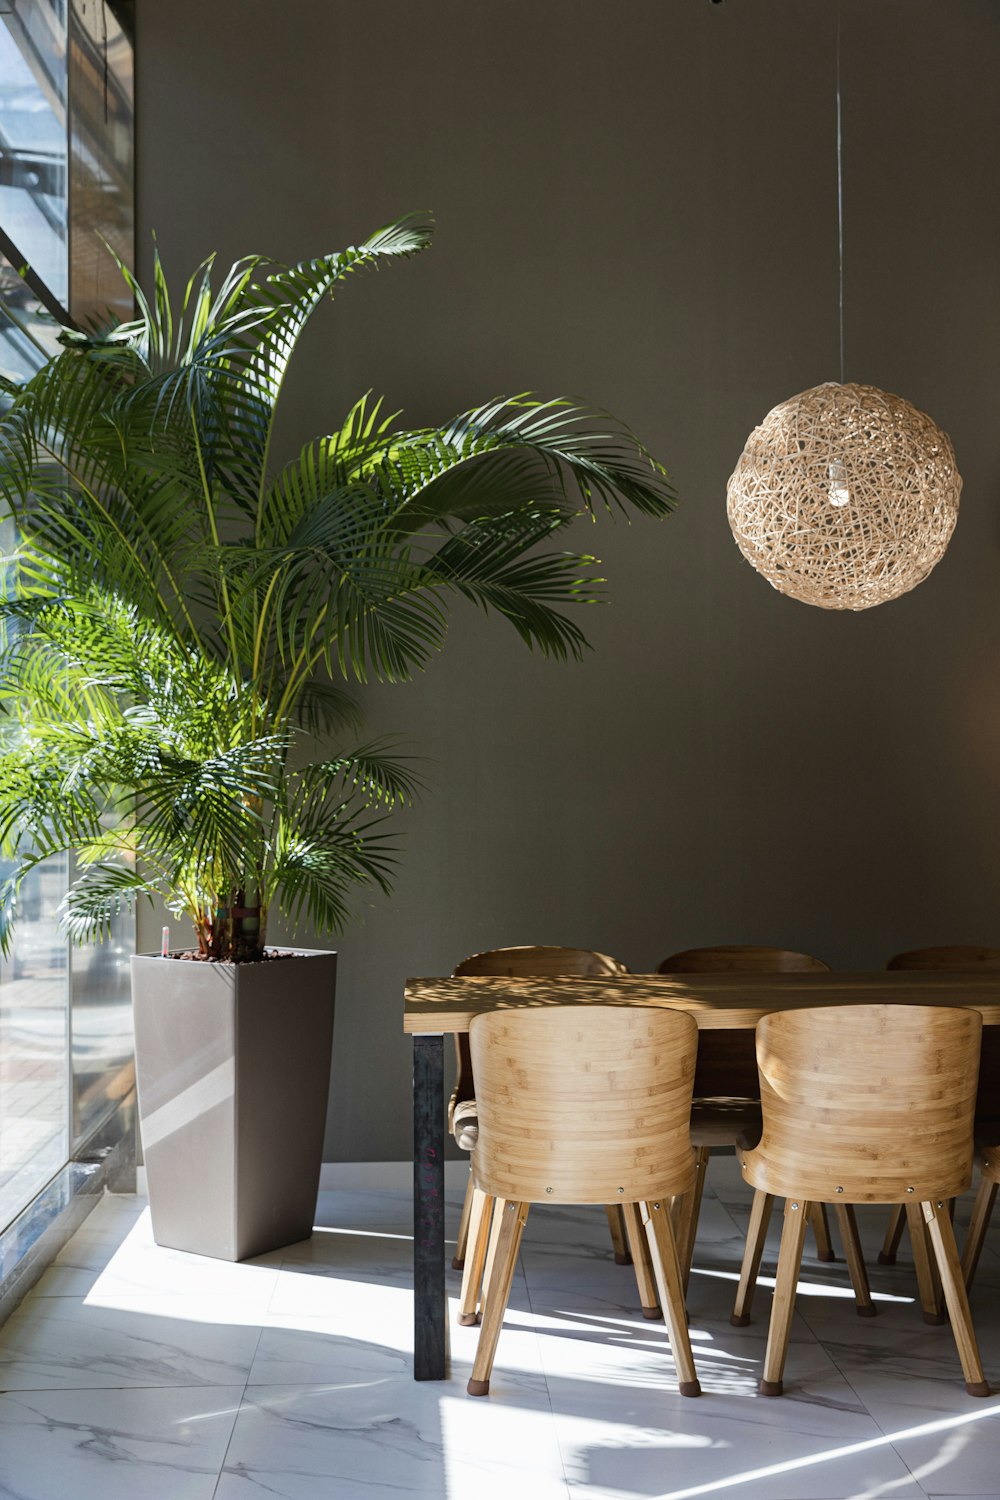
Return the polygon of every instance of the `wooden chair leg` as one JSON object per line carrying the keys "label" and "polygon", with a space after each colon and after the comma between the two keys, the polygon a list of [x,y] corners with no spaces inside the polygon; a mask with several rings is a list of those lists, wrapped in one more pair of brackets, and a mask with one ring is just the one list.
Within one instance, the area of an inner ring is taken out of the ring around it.
{"label": "wooden chair leg", "polygon": [[464,1268],[474,1191],[471,1169],[470,1169],[456,1240],[456,1247],[452,1262],[453,1269],[460,1270]]}
{"label": "wooden chair leg", "polygon": [[788,1199],[785,1204],[785,1212],[763,1373],[759,1388],[762,1396],[780,1396],[783,1390],[783,1376],[810,1204],[801,1200]]}
{"label": "wooden chair leg", "polygon": [[604,1206],[614,1252],[615,1264],[624,1265],[630,1264],[632,1259],[629,1249],[623,1217],[622,1207],[617,1204]]}
{"label": "wooden chair leg", "polygon": [[643,1317],[651,1320],[663,1317],[647,1238],[638,1204],[631,1203],[622,1206],[622,1215],[635,1273]]}
{"label": "wooden chair leg", "polygon": [[990,1392],[984,1373],[974,1330],[951,1220],[943,1204],[923,1202],[921,1207],[931,1245],[936,1258],[945,1300],[964,1376],[967,1393],[972,1396],[988,1396]]}
{"label": "wooden chair leg", "polygon": [[754,1192],[739,1283],[730,1322],[735,1326],[745,1326],[749,1324],[752,1301],[755,1289],[774,1200],[773,1196],[759,1189]]}
{"label": "wooden chair leg", "polygon": [[489,1394],[490,1377],[499,1336],[511,1289],[517,1257],[528,1213],[528,1204],[520,1202],[497,1200],[496,1218],[502,1221],[498,1236],[494,1267],[484,1311],[481,1331],[471,1377],[466,1388],[471,1396],[485,1396]]}
{"label": "wooden chair leg", "polygon": [[459,1323],[465,1327],[479,1322],[478,1306],[491,1230],[493,1199],[485,1193],[474,1190],[470,1214],[469,1243],[464,1264],[459,1317]]}
{"label": "wooden chair leg", "polygon": [[815,1237],[817,1258],[824,1262],[834,1262],[837,1258],[832,1246],[826,1207],[824,1203],[817,1202],[810,1205],[809,1216],[809,1221]]}
{"label": "wooden chair leg", "polygon": [[905,1212],[910,1235],[919,1295],[925,1322],[932,1325],[940,1325],[947,1321],[947,1314],[943,1308],[941,1285],[936,1273],[936,1259],[932,1259],[924,1217],[920,1203],[914,1202],[905,1204]]}
{"label": "wooden chair leg", "polygon": [[684,1298],[682,1271],[668,1201],[662,1200],[642,1205],[642,1216],[645,1223],[652,1264],[667,1325],[671,1347],[678,1376],[680,1395],[690,1397],[700,1396],[701,1391],[691,1349]]}
{"label": "wooden chair leg", "polygon": [[673,1224],[681,1266],[684,1290],[686,1295],[689,1280],[704,1184],[710,1155],[709,1147],[696,1147],[695,1162],[695,1180],[691,1191],[683,1196],[674,1215]]}
{"label": "wooden chair leg", "polygon": [[497,1251],[497,1247],[501,1228],[502,1217],[500,1210],[505,1200],[493,1199],[492,1219],[486,1258],[483,1271],[478,1322],[481,1321],[483,1309],[488,1298]]}
{"label": "wooden chair leg", "polygon": [[984,1176],[981,1177],[974,1204],[972,1216],[962,1258],[962,1273],[967,1291],[971,1288],[998,1190],[998,1184]]}
{"label": "wooden chair leg", "polygon": [[874,1317],[877,1311],[872,1298],[858,1232],[854,1206],[850,1204],[836,1204],[835,1209],[855,1298],[857,1315],[865,1317]]}
{"label": "wooden chair leg", "polygon": [[878,1263],[883,1264],[895,1264],[904,1226],[906,1221],[905,1205],[897,1204],[893,1208],[886,1232],[882,1248],[878,1254]]}

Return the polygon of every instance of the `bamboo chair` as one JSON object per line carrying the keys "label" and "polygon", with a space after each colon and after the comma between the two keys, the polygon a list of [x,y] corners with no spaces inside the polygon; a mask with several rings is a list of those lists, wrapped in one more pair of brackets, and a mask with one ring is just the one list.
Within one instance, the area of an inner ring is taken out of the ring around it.
{"label": "bamboo chair", "polygon": [[[739,1056],[749,1039],[738,1034],[707,1032],[700,1036],[691,1129],[692,1141],[696,1149],[696,1177],[694,1189],[678,1206],[675,1223],[686,1291],[689,1280],[704,1184],[712,1147],[748,1144],[760,1135],[760,1112],[755,1061]],[[731,945],[684,950],[670,956],[659,965],[658,973],[765,972],[830,972],[828,964],[807,954],[767,946]],[[811,1218],[820,1260],[835,1261],[823,1204],[816,1204]],[[719,1093],[720,1078],[748,1090],[747,1097]]]}
{"label": "bamboo chair", "polygon": [[[518,1008],[475,1017],[470,1026],[471,1057],[477,1083],[479,1130],[471,1165],[478,1196],[496,1201],[494,1263],[469,1390],[474,1397],[489,1394],[490,1377],[529,1204],[618,1203],[623,1209],[637,1267],[643,1226],[658,1295],[665,1312],[681,1395],[700,1395],[688,1333],[679,1260],[669,1210],[671,1197],[691,1189],[695,1169],[689,1127],[698,1027],[687,1013],[648,1007],[586,1005],[536,1009]],[[479,1254],[483,1239],[470,1235],[470,1244]]]}
{"label": "bamboo chair", "polygon": [[981,1144],[977,1138],[977,1152],[980,1162],[980,1179],[962,1259],[962,1271],[967,1292],[971,1288],[1000,1183],[1000,1145],[995,1144],[1000,1138],[1000,1125],[994,1122],[992,1128],[986,1133],[993,1144]]}
{"label": "bamboo chair", "polygon": [[[627,967],[617,960],[595,951],[559,946],[519,946],[486,951],[463,960],[453,971],[454,977],[521,977],[602,976],[628,973]],[[457,1077],[449,1108],[449,1127],[461,1149],[471,1150],[475,1141],[476,1122],[475,1089],[467,1034],[456,1034]],[[464,1270],[475,1203],[471,1171],[458,1230],[453,1268]],[[623,1214],[618,1204],[605,1206],[616,1264],[626,1265],[632,1262]],[[466,1321],[476,1321],[475,1304],[478,1300],[478,1285],[470,1273],[469,1279],[463,1276],[462,1315]],[[659,1307],[643,1301],[643,1310],[649,1318],[659,1317]],[[481,1206],[475,1217],[476,1229],[481,1230]]]}
{"label": "bamboo chair", "polygon": [[[980,1013],[961,1008],[914,1005],[850,1005],[771,1013],[759,1022],[756,1033],[764,1134],[756,1148],[739,1153],[746,1178],[759,1191],[787,1199],[761,1390],[761,1395],[780,1396],[808,1208],[812,1202],[833,1203],[850,1216],[856,1203],[904,1204],[915,1246],[924,1241],[918,1226],[925,1222],[969,1395],[988,1395],[946,1201],[964,1191],[971,1181],[973,1126],[982,1024]],[[763,1234],[759,1223],[748,1232],[741,1288],[761,1250]],[[926,1268],[922,1269],[922,1299],[928,1292]]]}
{"label": "bamboo chair", "polygon": [[[971,1287],[985,1237],[996,1195],[1000,1157],[1000,1125],[995,1121],[976,1122],[976,1148],[983,1167],[969,1231],[963,1253],[962,1264],[967,1290]],[[965,945],[952,945],[915,949],[894,955],[886,964],[886,970],[961,971],[997,972],[1000,968],[1000,949]],[[891,1215],[878,1261],[883,1264],[894,1264],[906,1220],[902,1208],[897,1208]],[[984,1032],[982,1071],[998,1072],[997,1041],[988,1029]],[[939,1302],[936,1311],[924,1312],[927,1322],[942,1322],[946,1319]]]}

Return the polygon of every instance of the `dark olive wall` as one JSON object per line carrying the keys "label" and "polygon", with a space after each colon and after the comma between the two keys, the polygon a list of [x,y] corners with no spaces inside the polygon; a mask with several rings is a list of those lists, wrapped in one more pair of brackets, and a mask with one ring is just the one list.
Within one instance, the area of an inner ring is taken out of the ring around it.
{"label": "dark olive wall", "polygon": [[328,1158],[402,1158],[409,1150],[409,1047],[399,1030],[404,976],[445,973],[466,953],[507,943],[550,942],[601,948],[643,971],[680,946],[755,941],[811,950],[843,968],[876,968],[896,949],[928,943],[1000,942],[1000,375],[999,0],[843,0],[847,377],[904,394],[951,433],[965,482],[959,526],[944,562],[914,594],[859,616],[820,611],[778,596],[740,559],[725,522],[724,487],[748,432],[777,401],[838,374],[835,77],[837,5],[808,0],[394,0],[361,6],[336,0],[138,0],[139,235],[146,259],[153,228],[176,276],[211,249],[225,262],[253,250],[292,260],[341,247],[408,209],[432,207],[440,230],[427,255],[349,285],[310,331],[288,394],[286,442],[334,427],[353,396],[372,386],[415,422],[435,420],[502,391],[581,395],[627,419],[672,471],[683,502],[668,523],[580,522],[571,539],[604,559],[610,602],[585,614],[593,651],[581,665],[559,666],[530,656],[502,623],[460,610],[445,654],[412,684],[365,693],[371,729],[398,731],[425,760],[426,796],[400,823],[406,844],[394,897],[372,900],[338,945],[342,954]]}

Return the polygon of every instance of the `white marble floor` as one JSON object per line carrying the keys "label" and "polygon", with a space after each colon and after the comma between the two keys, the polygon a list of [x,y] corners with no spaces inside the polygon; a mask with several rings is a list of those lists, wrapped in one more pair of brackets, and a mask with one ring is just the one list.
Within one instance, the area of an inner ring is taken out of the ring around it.
{"label": "white marble floor", "polygon": [[[154,1247],[142,1198],[106,1198],[0,1334],[0,1498],[7,1500],[331,1500],[401,1496],[454,1500],[696,1500],[865,1500],[963,1496],[967,1500],[1000,1500],[1000,1223],[984,1255],[972,1301],[988,1376],[998,1396],[984,1401],[966,1397],[949,1329],[923,1325],[906,1251],[895,1268],[871,1267],[879,1317],[857,1319],[842,1266],[805,1260],[783,1399],[757,1396],[769,1298],[762,1285],[754,1325],[738,1331],[727,1322],[749,1198],[729,1158],[713,1159],[689,1301],[692,1342],[704,1392],[699,1401],[679,1397],[662,1326],[640,1318],[630,1269],[613,1265],[602,1210],[536,1209],[532,1214],[488,1400],[464,1394],[477,1330],[452,1327],[452,1378],[416,1385],[411,1378],[410,1206],[407,1169],[394,1165],[338,1169],[339,1186],[323,1189],[313,1240],[236,1267]],[[873,1263],[885,1217],[875,1210],[859,1216]],[[456,1221],[462,1181],[456,1172],[450,1200]]]}

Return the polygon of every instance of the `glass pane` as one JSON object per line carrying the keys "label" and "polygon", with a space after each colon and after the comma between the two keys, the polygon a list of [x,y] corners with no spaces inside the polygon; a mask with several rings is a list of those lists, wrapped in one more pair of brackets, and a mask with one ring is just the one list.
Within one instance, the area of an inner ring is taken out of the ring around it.
{"label": "glass pane", "polygon": [[60,6],[40,5],[5,10],[0,35],[0,227],[62,305],[66,306],[69,284],[67,269],[67,157],[65,25]]}
{"label": "glass pane", "polygon": [[[105,241],[129,268],[134,265],[133,54],[131,42],[111,7],[102,0],[72,0],[69,55],[70,141],[70,311],[77,322],[105,321],[110,310],[121,322],[134,317],[133,302]],[[124,17],[127,9],[114,7]]]}
{"label": "glass pane", "polygon": [[56,911],[66,886],[66,860],[53,859],[38,867],[22,886],[20,913],[11,957],[0,962],[0,1228],[7,1225],[68,1159],[68,1056],[67,942],[56,921]]}
{"label": "glass pane", "polygon": [[[133,104],[133,54],[131,41],[122,24],[130,8],[97,0],[71,0],[69,25],[70,181],[70,311],[78,323],[105,322],[110,314],[123,322],[134,317],[134,304],[107,245],[129,268],[134,265]],[[134,1084],[133,1041],[128,958],[135,948],[135,918],[122,916],[113,923],[111,935],[104,943],[71,949],[71,1007],[74,1151],[96,1128]]]}
{"label": "glass pane", "polygon": [[[77,321],[134,316],[119,272],[102,240],[130,267],[134,261],[132,6],[128,0],[5,0],[0,13],[0,237],[7,259],[0,253],[0,372],[18,381],[27,377],[58,349],[54,310],[67,309]],[[70,951],[55,916],[72,874],[66,858],[47,862],[25,882],[12,955],[0,965],[0,1225],[7,1223],[94,1132],[133,1085],[131,1012],[128,985],[128,956],[134,948],[134,918],[122,918],[106,944]],[[0,525],[0,550],[10,550],[11,533]],[[32,270],[27,282],[18,273],[25,264]]]}
{"label": "glass pane", "polygon": [[135,917],[124,915],[114,919],[110,936],[103,943],[73,946],[70,953],[71,1045],[73,1081],[73,1114],[72,1131],[74,1151],[89,1137],[135,1085],[133,1052],[134,1042],[130,993],[129,957],[135,950]]}
{"label": "glass pane", "polygon": [[16,381],[26,380],[50,357],[59,351],[57,336],[60,326],[53,317],[40,303],[25,281],[17,273],[5,256],[0,253],[0,308],[3,314],[0,318],[0,373]]}
{"label": "glass pane", "polygon": [[[6,1226],[69,1158],[67,939],[58,927],[57,910],[66,887],[66,859],[59,857],[40,864],[22,885],[12,953],[0,962],[0,1229]],[[0,524],[0,554],[9,553],[15,534],[10,523]],[[0,859],[0,879],[9,875],[11,864]],[[7,585],[5,570],[0,570],[0,596]]]}

